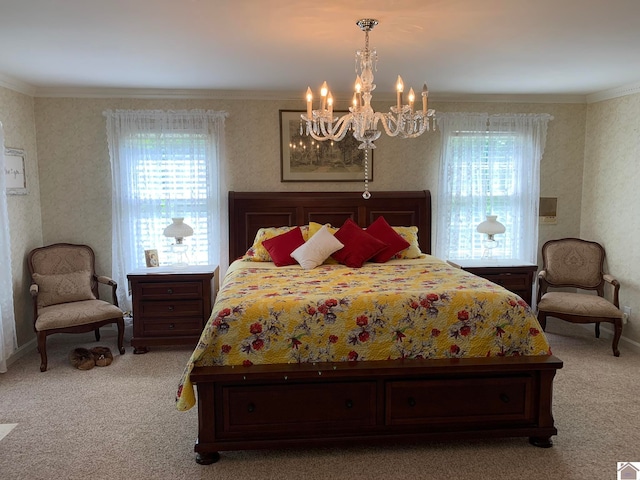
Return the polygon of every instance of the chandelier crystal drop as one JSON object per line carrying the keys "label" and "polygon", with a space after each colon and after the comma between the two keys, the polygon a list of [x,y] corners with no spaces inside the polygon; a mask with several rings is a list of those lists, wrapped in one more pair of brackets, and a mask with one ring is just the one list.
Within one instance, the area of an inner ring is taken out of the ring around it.
{"label": "chandelier crystal drop", "polygon": [[391,137],[416,138],[426,131],[435,129],[435,111],[428,108],[428,89],[425,83],[421,92],[422,108],[415,109],[415,94],[412,87],[409,91],[406,104],[403,100],[404,84],[399,75],[396,84],[397,104],[390,107],[389,112],[375,112],[371,106],[372,92],[377,86],[373,83],[377,60],[377,52],[369,48],[369,33],[379,22],[374,19],[362,19],[355,22],[365,34],[365,47],[355,52],[356,78],[352,103],[347,113],[339,117],[334,116],[334,99],[325,81],[321,87],[319,109],[313,110],[313,94],[309,87],[306,93],[306,113],[301,114],[302,121],[306,123],[306,134],[319,141],[331,140],[340,142],[350,130],[355,139],[360,142],[359,149],[365,149],[365,187],[364,198],[371,197],[366,180],[368,176],[368,150],[376,148],[374,143],[383,133],[377,128],[380,123],[385,133]]}

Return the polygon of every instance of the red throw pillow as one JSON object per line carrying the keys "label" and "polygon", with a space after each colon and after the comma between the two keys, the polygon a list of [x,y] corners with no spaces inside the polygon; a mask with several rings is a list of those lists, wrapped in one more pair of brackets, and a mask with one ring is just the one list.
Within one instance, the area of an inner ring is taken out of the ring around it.
{"label": "red throw pillow", "polygon": [[353,268],[360,268],[362,264],[387,247],[387,244],[369,234],[360,227],[351,219],[347,219],[340,229],[334,235],[340,242],[344,244],[344,247],[333,254],[332,257],[340,263]]}
{"label": "red throw pillow", "polygon": [[279,235],[263,241],[262,244],[269,253],[274,263],[278,267],[297,264],[297,261],[291,257],[291,253],[297,248],[305,243],[300,227],[297,227]]}
{"label": "red throw pillow", "polygon": [[380,216],[366,229],[366,232],[381,241],[387,244],[386,248],[376,254],[371,260],[378,263],[384,263],[386,262],[399,252],[409,247],[411,245],[390,226],[384,217]]}

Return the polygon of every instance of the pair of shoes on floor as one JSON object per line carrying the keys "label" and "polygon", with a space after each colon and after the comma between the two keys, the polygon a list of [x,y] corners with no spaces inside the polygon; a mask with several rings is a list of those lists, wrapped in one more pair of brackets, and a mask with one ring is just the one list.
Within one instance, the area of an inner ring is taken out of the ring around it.
{"label": "pair of shoes on floor", "polygon": [[82,370],[88,370],[96,366],[107,366],[111,364],[113,360],[113,356],[109,348],[107,347],[98,346],[90,349],[82,348],[76,348],[70,353],[69,358],[72,365],[76,368]]}

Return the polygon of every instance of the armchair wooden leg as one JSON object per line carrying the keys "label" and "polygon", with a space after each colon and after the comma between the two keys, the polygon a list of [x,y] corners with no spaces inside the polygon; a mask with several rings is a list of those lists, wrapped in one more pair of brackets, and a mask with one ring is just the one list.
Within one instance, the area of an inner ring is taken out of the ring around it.
{"label": "armchair wooden leg", "polygon": [[600,322],[595,322],[595,334],[596,338],[600,338]]}
{"label": "armchair wooden leg", "polygon": [[546,312],[540,311],[538,311],[538,316],[537,314],[538,320],[543,331],[546,329]]}
{"label": "armchair wooden leg", "polygon": [[616,319],[614,322],[614,336],[612,344],[612,348],[614,356],[619,357],[620,353],[618,347],[618,343],[621,336],[622,330],[622,319]]}
{"label": "armchair wooden leg", "polygon": [[121,318],[117,321],[118,337],[118,349],[120,354],[124,354],[125,353],[124,342],[124,320],[125,319]]}
{"label": "armchair wooden leg", "polygon": [[99,328],[96,328],[94,331],[95,337],[97,342],[98,341],[100,340],[100,333]]}
{"label": "armchair wooden leg", "polygon": [[43,331],[37,331],[37,343],[38,347],[37,347],[41,357],[40,371],[44,373],[47,369],[47,365],[46,342],[46,333]]}

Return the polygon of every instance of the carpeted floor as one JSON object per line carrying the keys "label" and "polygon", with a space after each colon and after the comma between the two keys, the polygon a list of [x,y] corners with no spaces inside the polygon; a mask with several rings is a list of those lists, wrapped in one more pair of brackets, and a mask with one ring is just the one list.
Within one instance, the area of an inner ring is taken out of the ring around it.
{"label": "carpeted floor", "polygon": [[[177,384],[190,353],[190,348],[157,348],[144,355],[134,355],[130,346],[124,356],[115,355],[112,365],[85,371],[76,370],[68,363],[68,354],[74,347],[94,347],[93,335],[54,335],[48,340],[49,371],[39,372],[39,356],[35,350],[13,364],[7,373],[0,375],[0,479],[59,479],[82,480],[121,479],[300,479],[315,480],[438,479],[511,480],[532,478],[590,480],[617,479],[617,462],[640,462],[640,355],[621,346],[621,357],[613,358],[609,338],[594,339],[592,331],[550,318],[547,332],[555,355],[564,361],[564,368],[558,371],[554,385],[554,416],[559,433],[550,449],[532,447],[525,438],[416,444],[294,450],[222,452],[221,462],[208,466],[195,464],[193,447],[197,431],[197,413],[195,408],[187,412],[178,412],[173,405]],[[115,353],[115,332],[105,331],[99,345],[109,346]],[[1,425],[18,424],[12,429]]]}

